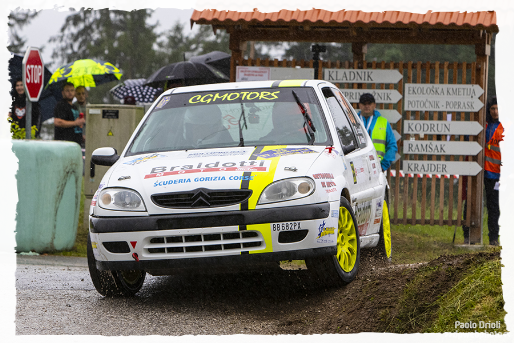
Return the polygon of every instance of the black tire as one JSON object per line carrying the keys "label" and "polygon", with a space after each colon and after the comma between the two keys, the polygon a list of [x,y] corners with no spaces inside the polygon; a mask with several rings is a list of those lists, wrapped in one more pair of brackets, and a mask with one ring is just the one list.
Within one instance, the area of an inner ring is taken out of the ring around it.
{"label": "black tire", "polygon": [[90,235],[88,235],[87,250],[87,254],[88,266],[92,282],[98,292],[103,296],[111,297],[118,296],[127,296],[125,297],[133,296],[140,290],[145,280],[146,272],[137,270],[138,271],[101,271],[96,268],[96,261],[93,252]]}
{"label": "black tire", "polygon": [[392,254],[392,244],[389,213],[388,201],[384,198],[382,213],[382,219],[379,234],[379,241],[375,249],[378,253],[378,256],[386,261],[391,262]]}
{"label": "black tire", "polygon": [[357,221],[350,204],[346,198],[341,197],[338,225],[337,248],[337,255],[327,256],[322,256],[314,258],[306,259],[305,262],[308,268],[314,275],[314,277],[328,286],[341,286],[352,282],[357,274],[360,260],[360,240],[357,228]]}

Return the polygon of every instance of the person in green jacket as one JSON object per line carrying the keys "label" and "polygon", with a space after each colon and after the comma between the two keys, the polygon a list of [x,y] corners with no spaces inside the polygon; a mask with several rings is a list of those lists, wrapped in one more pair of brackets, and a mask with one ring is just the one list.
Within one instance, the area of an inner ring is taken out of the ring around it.
{"label": "person in green jacket", "polygon": [[386,118],[382,117],[376,109],[376,104],[374,96],[369,93],[365,93],[360,96],[359,103],[360,112],[358,114],[372,140],[380,160],[381,166],[383,171],[387,170],[395,160],[396,153],[398,149],[395,136],[391,127]]}

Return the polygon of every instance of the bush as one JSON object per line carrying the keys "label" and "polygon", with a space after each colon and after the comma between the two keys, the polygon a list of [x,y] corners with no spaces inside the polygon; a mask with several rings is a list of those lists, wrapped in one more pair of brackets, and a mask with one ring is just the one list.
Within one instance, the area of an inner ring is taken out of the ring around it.
{"label": "bush", "polygon": [[[10,131],[12,134],[12,139],[25,139],[26,137],[26,132],[25,128],[20,128],[16,121],[14,121],[11,117],[7,117],[11,127]],[[34,124],[31,128],[31,138],[34,139],[36,135],[37,129],[35,125]]]}

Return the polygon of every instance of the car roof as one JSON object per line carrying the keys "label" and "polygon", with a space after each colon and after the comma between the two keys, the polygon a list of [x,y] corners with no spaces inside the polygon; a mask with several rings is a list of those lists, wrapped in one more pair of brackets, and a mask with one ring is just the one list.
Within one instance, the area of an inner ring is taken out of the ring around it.
{"label": "car roof", "polygon": [[232,90],[261,88],[284,87],[312,87],[322,83],[330,84],[329,82],[322,80],[304,80],[277,80],[255,81],[232,82],[226,83],[208,84],[174,88],[165,92],[166,94],[175,93],[173,94],[181,93],[205,91],[209,91]]}

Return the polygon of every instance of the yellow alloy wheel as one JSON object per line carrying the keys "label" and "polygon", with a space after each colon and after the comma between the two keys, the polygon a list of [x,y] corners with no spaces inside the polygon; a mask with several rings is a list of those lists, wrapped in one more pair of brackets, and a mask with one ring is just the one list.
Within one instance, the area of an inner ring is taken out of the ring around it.
{"label": "yellow alloy wheel", "polygon": [[339,213],[337,247],[337,255],[336,255],[339,265],[344,272],[351,272],[355,265],[358,253],[357,248],[357,239],[358,239],[354,222],[350,213],[345,207],[340,207]]}
{"label": "yellow alloy wheel", "polygon": [[392,249],[391,236],[390,221],[387,203],[384,199],[383,206],[383,221],[382,225],[383,229],[384,247],[385,247],[386,257],[389,258],[391,257]]}

